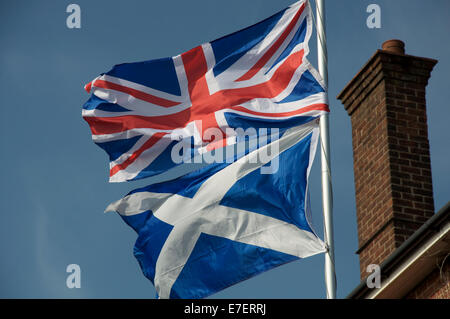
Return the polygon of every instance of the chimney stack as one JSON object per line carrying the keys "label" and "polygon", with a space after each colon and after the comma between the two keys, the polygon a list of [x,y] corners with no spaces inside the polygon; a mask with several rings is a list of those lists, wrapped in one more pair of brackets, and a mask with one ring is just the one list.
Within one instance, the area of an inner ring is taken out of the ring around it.
{"label": "chimney stack", "polygon": [[426,109],[425,90],[432,70],[437,61],[432,59],[405,55],[405,44],[399,40],[389,40],[382,45],[349,83],[338,96],[351,118],[358,233],[361,279],[368,275],[365,268],[370,264],[380,264],[427,220],[434,214],[434,207]]}

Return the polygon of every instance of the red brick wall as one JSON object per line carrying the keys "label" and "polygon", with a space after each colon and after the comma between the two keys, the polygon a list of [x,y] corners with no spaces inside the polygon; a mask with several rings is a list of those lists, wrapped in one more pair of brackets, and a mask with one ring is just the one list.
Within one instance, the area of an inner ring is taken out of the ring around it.
{"label": "red brick wall", "polygon": [[442,269],[438,268],[438,267],[420,283],[405,297],[408,299],[450,299],[450,262],[447,262]]}
{"label": "red brick wall", "polygon": [[367,276],[366,267],[370,264],[380,264],[434,213],[434,208],[427,124],[425,90],[432,69],[437,61],[412,56],[395,54],[383,51],[377,51],[339,96],[351,118],[358,233],[361,277]]}
{"label": "red brick wall", "polygon": [[389,223],[393,215],[393,201],[392,197],[390,164],[387,134],[388,123],[384,98],[385,93],[384,82],[380,82],[352,115],[351,119],[352,125],[352,134],[356,199],[358,234],[358,239],[360,246],[368,241],[382,226],[386,227],[385,231],[381,233],[360,252],[360,264],[362,277],[367,276],[366,269],[367,265],[374,263],[378,264],[393,251],[395,239],[392,223]]}
{"label": "red brick wall", "polygon": [[[388,126],[388,141],[390,152],[391,182],[392,194],[394,201],[396,216],[412,223],[423,223],[434,214],[434,207],[429,147],[427,121],[425,93],[425,83],[394,80],[387,80],[386,91],[386,99]],[[405,233],[397,232],[401,241],[406,240],[415,230],[413,225],[412,228],[406,226]]]}

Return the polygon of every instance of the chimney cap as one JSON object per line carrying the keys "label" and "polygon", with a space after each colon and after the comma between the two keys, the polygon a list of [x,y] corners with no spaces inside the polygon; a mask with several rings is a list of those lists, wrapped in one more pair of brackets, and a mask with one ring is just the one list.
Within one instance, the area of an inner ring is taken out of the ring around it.
{"label": "chimney cap", "polygon": [[403,41],[396,39],[386,40],[382,45],[382,50],[385,51],[397,54],[405,55],[405,44]]}

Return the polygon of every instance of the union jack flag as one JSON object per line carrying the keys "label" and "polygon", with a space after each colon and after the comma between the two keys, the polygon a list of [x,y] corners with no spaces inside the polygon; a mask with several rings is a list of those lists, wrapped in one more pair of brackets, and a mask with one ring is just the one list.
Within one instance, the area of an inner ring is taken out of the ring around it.
{"label": "union jack flag", "polygon": [[[86,91],[92,94],[83,107],[82,115],[91,128],[93,141],[105,150],[110,158],[110,182],[119,182],[139,179],[160,174],[178,165],[170,159],[171,149],[179,141],[173,137],[191,138],[196,155],[235,143],[236,139],[226,135],[227,128],[234,128],[243,121],[266,123],[283,122],[295,126],[301,118],[318,116],[329,111],[323,81],[306,58],[309,52],[308,41],[312,32],[311,11],[308,0],[301,0],[270,17],[252,26],[195,48],[176,56],[140,62],[115,65],[110,71],[99,76],[85,86]],[[204,132],[211,128],[217,128],[222,132],[220,136],[206,138]]]}

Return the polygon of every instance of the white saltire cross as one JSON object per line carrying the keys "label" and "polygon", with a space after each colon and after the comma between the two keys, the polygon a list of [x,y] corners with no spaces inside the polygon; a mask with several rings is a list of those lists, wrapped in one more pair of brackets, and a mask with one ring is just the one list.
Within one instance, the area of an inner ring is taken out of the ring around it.
{"label": "white saltire cross", "polygon": [[[106,211],[116,211],[120,214],[126,216],[135,215],[151,209],[155,217],[173,226],[171,231],[162,248],[156,264],[154,284],[160,298],[169,298],[172,287],[182,270],[192,252],[201,233],[227,238],[231,240],[274,250],[303,258],[326,251],[322,241],[311,232],[300,229],[296,225],[271,217],[249,211],[221,205],[219,203],[231,187],[241,178],[264,165],[284,151],[298,142],[313,131],[313,138],[317,138],[317,125],[314,121],[308,124],[290,129],[279,139],[254,151],[219,171],[204,182],[198,190],[193,198],[184,197],[176,194],[143,192],[135,193],[109,205]],[[270,156],[264,156],[264,162],[256,160],[262,152],[266,152],[268,147],[279,150],[279,153],[271,152]],[[315,145],[312,140],[311,145]]]}

